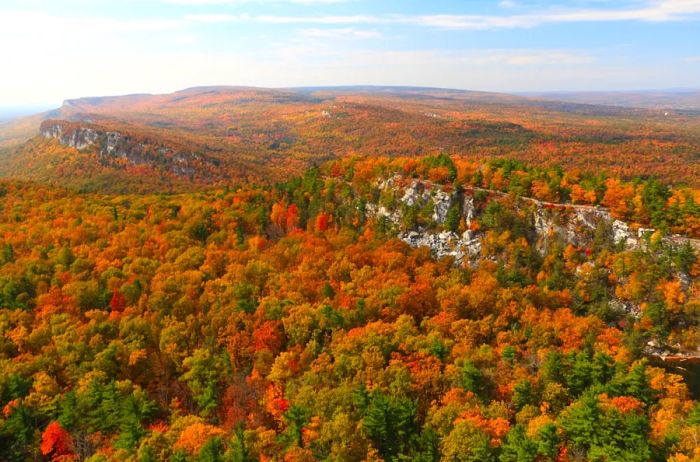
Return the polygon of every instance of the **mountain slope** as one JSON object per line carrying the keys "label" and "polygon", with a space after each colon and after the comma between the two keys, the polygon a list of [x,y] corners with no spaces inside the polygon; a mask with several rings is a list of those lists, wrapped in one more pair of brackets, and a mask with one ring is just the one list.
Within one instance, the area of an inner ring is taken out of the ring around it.
{"label": "mountain slope", "polygon": [[[540,164],[609,172],[620,177],[653,176],[669,182],[700,186],[700,115],[673,113],[668,115],[653,109],[629,109],[540,101],[515,96],[450,90],[391,87],[360,87],[281,89],[224,87],[201,87],[164,95],[133,95],[69,100],[59,109],[5,125],[4,138],[14,142],[31,127],[38,133],[40,120],[53,119],[98,126],[104,132],[116,132],[135,139],[148,138],[150,145],[174,146],[208,160],[192,168],[191,174],[174,179],[155,156],[138,163],[159,178],[156,183],[179,183],[172,189],[200,187],[236,179],[279,180],[326,160],[356,155],[415,156],[443,152],[458,157],[477,159],[505,156]],[[45,168],[43,145],[39,140],[9,148],[0,167],[0,175],[24,178],[52,177]],[[72,170],[69,178],[53,177],[58,184],[82,176],[89,183],[88,175]],[[83,159],[90,164],[105,164],[99,155]],[[125,166],[108,163],[119,178]],[[34,171],[25,173],[23,166],[32,162]]]}
{"label": "mountain slope", "polygon": [[[525,169],[504,161],[480,165],[439,157],[334,161],[270,189],[253,185],[184,194],[103,195],[0,181],[0,456],[3,460],[32,461],[39,452],[55,460],[242,460],[295,461],[334,460],[505,460],[690,460],[697,456],[698,412],[698,327],[700,323],[700,261],[690,247],[677,245],[656,233],[618,240],[605,210],[556,206],[473,187],[472,182],[493,189],[505,176],[534,180],[523,193],[553,197],[566,187],[549,189],[536,181],[565,178],[557,170]],[[465,232],[479,242],[479,249],[461,260],[411,241],[413,235],[429,236]],[[642,198],[642,206],[659,206],[660,218],[674,219],[676,211],[660,188]],[[619,208],[619,190],[607,197]]]}

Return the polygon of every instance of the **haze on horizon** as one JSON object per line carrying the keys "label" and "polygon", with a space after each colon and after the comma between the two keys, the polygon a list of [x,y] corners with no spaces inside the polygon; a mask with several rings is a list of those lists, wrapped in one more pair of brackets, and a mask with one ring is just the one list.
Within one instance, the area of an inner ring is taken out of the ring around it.
{"label": "haze on horizon", "polygon": [[700,0],[579,0],[548,2],[513,0],[469,2],[443,0],[430,2],[391,0],[380,3],[366,0],[123,0],[119,2],[100,0],[5,0],[0,8],[0,51],[8,65],[0,75],[0,107],[58,106],[62,100],[75,97],[139,93],[164,93],[200,85],[240,85],[270,87],[358,85],[408,85],[504,92],[525,92],[644,89],[697,87],[700,79]]}

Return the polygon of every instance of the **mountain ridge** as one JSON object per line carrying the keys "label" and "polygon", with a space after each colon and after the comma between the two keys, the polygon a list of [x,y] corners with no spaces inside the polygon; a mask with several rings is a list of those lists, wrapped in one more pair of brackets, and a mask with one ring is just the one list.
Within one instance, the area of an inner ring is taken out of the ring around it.
{"label": "mountain ridge", "polygon": [[[116,131],[126,135],[146,135],[159,144],[185,146],[217,161],[222,174],[211,176],[209,184],[224,178],[282,179],[290,170],[298,174],[309,166],[330,159],[359,154],[395,156],[419,156],[439,152],[473,159],[507,157],[545,165],[560,164],[567,168],[600,169],[624,178],[652,175],[668,182],[700,186],[700,116],[676,112],[666,113],[651,109],[630,109],[536,100],[519,96],[458,90],[376,86],[334,87],[307,87],[303,89],[270,89],[251,87],[208,86],[190,88],[167,94],[141,94],[70,99],[57,109],[21,119],[0,126],[0,146],[5,146],[0,176],[22,175],[21,167],[29,157],[42,158],[41,153],[34,153],[37,143],[27,144],[26,140],[38,135],[40,123],[48,118],[99,125],[106,131]],[[193,173],[206,183],[207,169]]]}

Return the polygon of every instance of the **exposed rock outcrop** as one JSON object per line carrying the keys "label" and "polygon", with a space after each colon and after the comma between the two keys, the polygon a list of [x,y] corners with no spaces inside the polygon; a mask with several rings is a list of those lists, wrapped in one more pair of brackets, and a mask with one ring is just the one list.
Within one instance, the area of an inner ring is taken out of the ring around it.
{"label": "exposed rock outcrop", "polygon": [[433,213],[432,218],[435,223],[442,224],[446,221],[448,212],[453,202],[453,196],[447,193],[440,189],[439,189],[434,192],[432,197],[433,205]]}
{"label": "exposed rock outcrop", "polygon": [[650,356],[655,357],[665,362],[670,362],[682,365],[685,363],[691,363],[696,365],[700,365],[700,345],[694,350],[684,350],[680,344],[670,345],[666,345],[661,343],[656,340],[650,340],[645,347],[645,353]]}
{"label": "exposed rock outcrop", "polygon": [[400,211],[396,210],[390,210],[383,206],[371,203],[367,203],[365,207],[365,211],[367,215],[378,219],[381,218],[385,218],[394,225],[399,225],[401,220],[401,215]]}
{"label": "exposed rock outcrop", "polygon": [[63,123],[59,123],[55,121],[47,121],[41,124],[40,131],[41,135],[47,138],[57,139],[61,144],[81,150],[89,147],[96,143],[100,135],[97,131],[91,128],[77,126],[69,128]]}
{"label": "exposed rock outcrop", "polygon": [[[480,254],[482,233],[467,231],[461,235],[442,229],[451,206],[459,205],[461,216],[467,228],[471,228],[472,222],[479,216],[474,194],[481,192],[491,196],[506,196],[501,192],[472,187],[459,194],[432,183],[414,179],[408,180],[398,175],[376,183],[380,192],[391,192],[404,206],[432,209],[433,227],[420,227],[404,230],[397,235],[400,239],[414,247],[427,246],[436,257],[451,256],[459,263],[477,258]],[[646,245],[648,238],[655,230],[647,228],[632,229],[627,223],[613,218],[608,210],[597,206],[551,203],[521,196],[518,200],[518,207],[530,209],[533,229],[537,239],[536,247],[543,254],[552,240],[562,241],[578,246],[588,246],[592,241],[601,228],[614,243],[632,249]],[[366,211],[370,216],[386,218],[393,224],[399,227],[402,223],[401,207],[389,207],[377,204],[367,204]],[[665,243],[673,246],[690,245],[700,251],[700,241],[676,235],[663,237]],[[635,311],[630,307],[624,307],[626,311]]]}
{"label": "exposed rock outcrop", "polygon": [[[397,175],[376,184],[385,204],[366,203],[365,211],[370,217],[383,218],[397,230],[397,237],[412,247],[427,247],[436,258],[453,257],[456,264],[477,265],[482,253],[482,241],[485,231],[473,231],[475,221],[479,219],[486,202],[496,197],[504,197],[504,193],[477,188],[465,188],[459,191],[415,179],[407,179]],[[602,238],[627,249],[645,248],[649,245],[654,229],[642,228],[634,229],[628,224],[613,217],[607,209],[595,206],[548,203],[521,196],[513,205],[528,213],[531,233],[528,239],[540,253],[545,254],[552,243],[563,242],[582,248],[589,248],[598,239]],[[637,304],[612,297],[609,303],[609,310],[637,317],[641,317],[641,307]],[[466,231],[460,234],[447,229],[447,219],[450,209],[457,206]],[[691,239],[676,235],[662,237],[664,244],[677,247],[688,244],[700,251],[700,240]],[[403,214],[407,206],[423,212],[423,221],[409,229],[405,228],[412,220],[405,221]],[[677,277],[685,290],[690,283],[688,275],[678,272]],[[670,354],[665,347],[649,354],[663,359]]]}
{"label": "exposed rock outcrop", "polygon": [[403,191],[403,195],[400,200],[404,204],[409,206],[418,205],[426,202],[430,200],[431,198],[429,191],[425,188],[425,184],[414,179]]}
{"label": "exposed rock outcrop", "polygon": [[436,233],[431,233],[415,231],[408,231],[400,233],[399,238],[413,247],[429,247],[436,257],[441,258],[446,256],[450,256],[454,257],[457,263],[462,263],[465,258],[470,259],[478,257],[481,251],[481,240],[477,237],[468,229],[462,235],[449,231],[443,231]]}
{"label": "exposed rock outcrop", "polygon": [[210,174],[215,171],[216,162],[198,154],[181,150],[159,143],[126,134],[119,131],[107,130],[95,125],[82,122],[72,122],[61,120],[47,120],[40,125],[40,133],[43,137],[56,140],[63,145],[80,150],[95,150],[101,163],[119,167],[127,165],[137,166],[141,165],[164,171],[170,174],[181,177],[190,177],[196,174],[204,167]]}

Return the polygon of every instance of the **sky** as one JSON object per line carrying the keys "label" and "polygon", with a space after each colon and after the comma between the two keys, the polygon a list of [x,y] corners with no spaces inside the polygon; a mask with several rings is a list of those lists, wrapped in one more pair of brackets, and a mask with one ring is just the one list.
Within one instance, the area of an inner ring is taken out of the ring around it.
{"label": "sky", "polygon": [[136,93],[164,93],[199,85],[236,85],[274,87],[368,84],[426,86],[502,92],[663,89],[700,87],[700,0],[484,0],[409,0],[1,0],[0,5],[0,57],[5,64],[0,70],[0,107],[57,106],[68,98]]}

